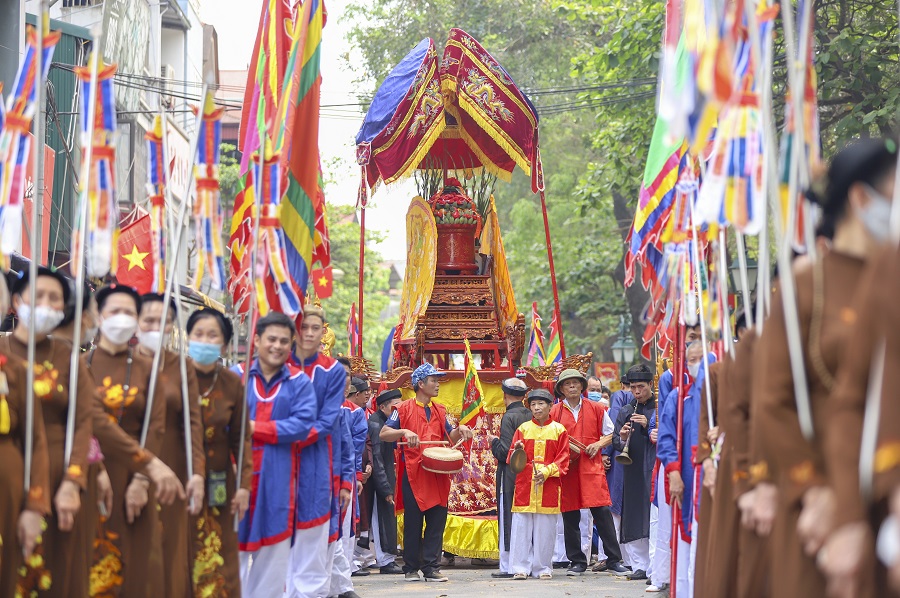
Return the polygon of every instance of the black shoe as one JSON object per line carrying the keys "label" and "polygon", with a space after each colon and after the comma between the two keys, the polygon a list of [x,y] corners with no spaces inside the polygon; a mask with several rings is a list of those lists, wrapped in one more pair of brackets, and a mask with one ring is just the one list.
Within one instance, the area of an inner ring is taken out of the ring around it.
{"label": "black shoe", "polygon": [[551,566],[555,569],[561,569],[566,568],[570,565],[569,561],[561,561],[557,562],[553,562]]}
{"label": "black shoe", "polygon": [[611,563],[607,560],[607,570],[614,573],[619,574],[627,573],[628,569],[625,567],[621,561],[615,563]]}
{"label": "black shoe", "polygon": [[391,563],[379,568],[380,574],[402,574],[403,572],[402,568],[395,563]]}
{"label": "black shoe", "polygon": [[352,590],[347,592],[339,594],[338,598],[360,598],[360,596],[353,591]]}
{"label": "black shoe", "polygon": [[425,582],[446,582],[450,580],[447,577],[443,575],[439,569],[436,569],[423,574]]}
{"label": "black shoe", "polygon": [[514,574],[501,572],[497,571],[499,572],[493,572],[491,575],[492,578],[499,579],[510,579],[514,576],[512,575]]}
{"label": "black shoe", "polygon": [[367,569],[360,569],[351,573],[351,577],[357,577],[368,576],[372,573]]}
{"label": "black shoe", "polygon": [[576,564],[572,564],[568,569],[566,573],[567,576],[577,576],[583,574],[586,570],[586,564],[582,563],[578,563]]}
{"label": "black shoe", "polygon": [[629,580],[646,580],[647,578],[646,571],[639,569],[634,571],[626,577]]}

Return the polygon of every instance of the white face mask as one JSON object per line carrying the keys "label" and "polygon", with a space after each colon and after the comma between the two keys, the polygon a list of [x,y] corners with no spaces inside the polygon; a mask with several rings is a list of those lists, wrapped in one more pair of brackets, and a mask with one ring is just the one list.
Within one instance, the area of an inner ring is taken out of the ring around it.
{"label": "white face mask", "polygon": [[163,336],[163,349],[167,346],[169,338],[169,334],[162,335],[161,331],[155,330],[157,331],[138,331],[138,341],[142,346],[155,353],[160,346],[160,337]]}
{"label": "white face mask", "polygon": [[890,223],[892,206],[891,202],[870,186],[866,185],[866,189],[869,196],[870,200],[866,206],[858,211],[861,220],[872,237],[879,243],[887,241],[890,235]]}
{"label": "white face mask", "polygon": [[699,362],[695,364],[688,364],[688,372],[692,379],[696,379],[699,371],[700,366]]}
{"label": "white face mask", "polygon": [[134,335],[137,325],[137,319],[127,314],[119,314],[103,319],[100,326],[100,330],[104,337],[114,344],[123,344],[128,342]]}
{"label": "white face mask", "polygon": [[[38,306],[34,311],[35,325],[34,332],[39,335],[45,335],[53,331],[63,320],[65,315],[62,311],[56,310],[46,306]],[[31,306],[22,302],[16,310],[19,322],[27,328],[31,325]]]}

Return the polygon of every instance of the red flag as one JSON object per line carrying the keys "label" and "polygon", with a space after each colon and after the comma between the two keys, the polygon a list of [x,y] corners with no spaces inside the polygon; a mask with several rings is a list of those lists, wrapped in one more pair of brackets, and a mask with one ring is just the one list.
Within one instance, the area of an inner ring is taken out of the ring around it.
{"label": "red flag", "polygon": [[320,299],[325,299],[331,297],[333,290],[333,278],[332,267],[330,266],[324,269],[315,269],[312,273],[312,279],[316,296]]}
{"label": "red flag", "polygon": [[153,284],[153,269],[151,224],[149,214],[141,211],[127,224],[122,227],[118,240],[118,263],[116,273],[116,277],[119,283],[134,287],[141,294],[151,291]]}

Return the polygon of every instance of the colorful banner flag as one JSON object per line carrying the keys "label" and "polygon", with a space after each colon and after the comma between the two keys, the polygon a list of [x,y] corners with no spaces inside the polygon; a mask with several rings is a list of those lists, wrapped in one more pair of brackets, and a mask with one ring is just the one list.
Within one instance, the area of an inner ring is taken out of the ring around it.
{"label": "colorful banner flag", "polygon": [[152,240],[151,247],[151,258],[153,279],[151,289],[155,292],[161,294],[165,292],[166,269],[166,255],[165,188],[169,178],[169,174],[163,150],[163,138],[164,134],[162,117],[157,115],[150,130],[145,134],[148,150],[148,187],[150,191],[150,213],[149,217]]}
{"label": "colorful banner flag", "polygon": [[545,362],[548,364],[557,363],[562,361],[560,342],[560,336],[559,332],[560,328],[560,323],[556,312],[554,309],[554,314],[551,320],[549,333],[549,337],[546,351]]}
{"label": "colorful banner flag", "polygon": [[[305,294],[313,266],[313,254],[316,247],[316,237],[319,232],[321,251],[328,251],[324,196],[321,192],[318,140],[321,74],[320,69],[320,50],[325,16],[323,0],[305,0],[295,25],[290,55],[286,72],[290,79],[285,82],[285,87],[278,110],[280,126],[276,127],[275,147],[281,155],[281,166],[285,169],[287,182],[280,212],[280,221],[284,234],[284,249],[288,271],[295,287]],[[322,221],[317,230],[317,220],[321,214]],[[325,260],[326,267],[331,260]]]}
{"label": "colorful banner flag", "polygon": [[352,303],[349,317],[347,325],[347,330],[350,356],[355,357],[361,356],[361,353],[359,345],[359,329],[356,306],[355,302]]}
{"label": "colorful banner flag", "polygon": [[544,340],[543,334],[541,328],[541,318],[538,313],[537,308],[537,302],[532,302],[532,309],[531,332],[527,362],[532,367],[545,365]]}
{"label": "colorful banner flag", "polygon": [[[81,82],[81,141],[83,157],[86,156],[87,144],[92,144],[90,165],[81,185],[86,185],[87,219],[84,224],[85,236],[84,242],[86,273],[90,278],[100,278],[108,274],[116,263],[115,251],[118,233],[118,210],[115,191],[115,137],[117,124],[113,76],[116,71],[116,65],[107,65],[100,61],[96,78],[97,87],[96,94],[91,93],[91,67],[75,67],[75,74]],[[72,261],[79,264],[82,244],[80,235],[76,231],[73,235]],[[89,100],[92,96],[96,99],[93,122],[88,122],[90,111]],[[80,220],[81,210],[77,210],[76,222]],[[94,63],[91,57],[89,64]]]}
{"label": "colorful banner flag", "polygon": [[[31,143],[30,128],[36,111],[37,87],[45,84],[56,45],[62,35],[58,32],[45,32],[40,56],[42,71],[39,77],[36,71],[38,52],[36,31],[30,26],[27,31],[25,52],[9,97],[5,103],[0,127],[0,266],[7,270],[11,254],[21,250],[23,229],[22,220],[26,187],[26,170]],[[43,150],[43,142],[38,142],[38,146]]]}
{"label": "colorful banner flag", "polygon": [[462,409],[459,420],[459,425],[467,425],[475,420],[480,416],[484,414],[483,407],[483,403],[484,393],[478,376],[478,372],[472,357],[470,345],[467,338],[465,343],[466,375],[465,373],[464,393],[462,403]]}
{"label": "colorful banner flag", "polygon": [[215,107],[213,100],[214,95],[212,91],[208,91],[202,107],[202,113],[195,166],[195,175],[197,195],[194,207],[195,239],[198,251],[197,262],[197,270],[194,277],[194,287],[199,290],[205,274],[209,279],[213,290],[224,290],[225,284],[224,253],[222,245],[221,233],[223,225],[223,214],[220,200],[219,171],[222,119],[225,109]]}
{"label": "colorful banner flag", "polygon": [[278,104],[282,89],[290,46],[290,35],[293,30],[290,0],[264,0],[245,90],[238,143],[238,149],[242,152],[240,189],[234,201],[229,243],[231,256],[229,289],[236,313],[246,316],[250,309],[250,270],[251,246],[255,221],[258,215],[255,202],[253,170],[250,166],[251,155],[260,149],[260,130],[270,130],[276,119]]}

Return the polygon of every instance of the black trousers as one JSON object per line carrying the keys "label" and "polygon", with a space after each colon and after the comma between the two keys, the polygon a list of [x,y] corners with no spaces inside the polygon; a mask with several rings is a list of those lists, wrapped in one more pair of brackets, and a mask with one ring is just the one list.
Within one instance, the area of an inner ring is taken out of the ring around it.
{"label": "black trousers", "polygon": [[423,512],[419,509],[405,471],[402,472],[402,491],[404,506],[404,522],[403,545],[404,573],[415,572],[421,570],[424,575],[439,569],[442,550],[443,535],[448,513],[447,507],[435,506]]}
{"label": "black trousers", "polygon": [[[609,507],[591,507],[590,510],[601,541],[603,545],[603,549],[609,563],[616,563],[622,560],[621,551],[616,535],[612,514]],[[576,510],[562,513],[564,528],[564,538],[567,556],[572,565],[579,564],[587,565],[588,561],[581,549],[580,522],[581,512]]]}

